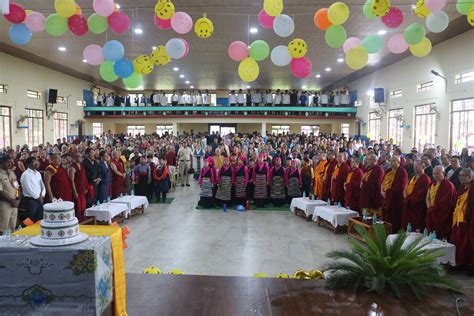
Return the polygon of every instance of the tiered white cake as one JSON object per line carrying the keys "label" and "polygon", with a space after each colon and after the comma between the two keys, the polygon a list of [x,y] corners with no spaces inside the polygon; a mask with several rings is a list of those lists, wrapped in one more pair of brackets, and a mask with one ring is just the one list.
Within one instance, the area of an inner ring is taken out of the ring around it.
{"label": "tiered white cake", "polygon": [[78,219],[75,216],[74,203],[70,202],[56,201],[52,203],[44,205],[44,218],[41,224],[41,235],[34,237],[31,241],[32,244],[40,246],[62,246],[80,243],[89,237],[85,234],[80,232]]}

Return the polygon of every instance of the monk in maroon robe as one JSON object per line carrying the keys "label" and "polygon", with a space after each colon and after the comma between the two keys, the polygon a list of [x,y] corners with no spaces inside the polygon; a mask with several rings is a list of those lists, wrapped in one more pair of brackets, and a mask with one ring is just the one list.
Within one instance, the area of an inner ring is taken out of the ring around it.
{"label": "monk in maroon robe", "polygon": [[344,151],[343,153],[338,153],[336,159],[337,163],[333,172],[331,180],[331,199],[334,204],[339,203],[344,206],[345,202],[345,197],[344,186],[347,176],[351,171],[350,167],[347,163],[347,155]]}
{"label": "monk in maroon robe", "polygon": [[335,158],[335,153],[333,152],[329,152],[328,155],[328,159],[327,168],[323,179],[322,196],[321,200],[328,201],[331,196],[330,187],[331,189],[331,181],[334,170],[337,164],[337,162]]}
{"label": "monk in maroon robe", "polygon": [[345,206],[354,211],[360,212],[359,203],[360,193],[361,187],[361,183],[363,176],[363,171],[359,167],[360,162],[358,158],[354,157],[351,162],[351,172],[347,175],[346,181],[344,185],[345,189]]}
{"label": "monk in maroon robe", "polygon": [[437,239],[449,238],[451,233],[453,213],[456,203],[457,193],[453,184],[444,177],[444,168],[441,166],[436,166],[433,170],[433,175],[435,182],[430,185],[426,199],[428,208],[426,225],[429,232],[436,232]]}
{"label": "monk in maroon robe", "polygon": [[88,191],[89,184],[87,180],[85,169],[82,164],[83,160],[83,156],[79,153],[73,153],[73,162],[71,166],[68,170],[68,175],[71,182],[72,189],[75,206],[75,215],[81,223],[84,219],[84,214],[86,207],[86,198]]}
{"label": "monk in maroon robe", "polygon": [[65,169],[61,165],[61,157],[56,154],[51,156],[50,162],[51,161],[50,165],[46,169],[44,179],[45,185],[47,192],[48,201],[52,202],[54,198],[58,199],[60,198],[64,201],[73,201],[73,194],[71,185],[70,180]]}
{"label": "monk in maroon robe", "polygon": [[124,164],[120,157],[120,155],[116,150],[112,154],[112,159],[110,163],[111,175],[111,182],[112,198],[115,199],[121,195],[125,194],[125,176],[126,178],[125,168]]}
{"label": "monk in maroon robe", "polygon": [[382,217],[382,198],[381,194],[380,189],[384,175],[384,171],[381,167],[377,165],[377,158],[375,154],[368,154],[365,158],[365,167],[366,171],[362,180],[361,191],[360,193],[359,206],[361,210],[366,210],[370,214],[376,214],[378,218]]}

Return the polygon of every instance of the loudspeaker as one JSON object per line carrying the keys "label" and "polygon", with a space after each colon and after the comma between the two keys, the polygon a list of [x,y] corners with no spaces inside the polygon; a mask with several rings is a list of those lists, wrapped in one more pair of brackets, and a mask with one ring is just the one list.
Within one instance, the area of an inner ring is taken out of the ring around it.
{"label": "loudspeaker", "polygon": [[385,102],[384,89],[382,88],[375,88],[374,91],[374,99],[375,103],[383,103]]}
{"label": "loudspeaker", "polygon": [[57,94],[58,90],[56,89],[49,89],[48,99],[48,103],[51,104],[56,104],[57,102]]}

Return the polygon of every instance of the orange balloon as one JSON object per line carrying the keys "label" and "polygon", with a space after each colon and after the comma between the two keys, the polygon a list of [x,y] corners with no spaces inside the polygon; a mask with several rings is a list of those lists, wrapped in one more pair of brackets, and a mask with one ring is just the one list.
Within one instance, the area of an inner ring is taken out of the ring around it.
{"label": "orange balloon", "polygon": [[323,8],[318,10],[317,10],[314,16],[314,20],[315,26],[321,30],[327,30],[333,24],[329,21],[328,16],[328,8]]}
{"label": "orange balloon", "polygon": [[82,10],[80,6],[76,3],[76,8],[75,15],[82,15]]}

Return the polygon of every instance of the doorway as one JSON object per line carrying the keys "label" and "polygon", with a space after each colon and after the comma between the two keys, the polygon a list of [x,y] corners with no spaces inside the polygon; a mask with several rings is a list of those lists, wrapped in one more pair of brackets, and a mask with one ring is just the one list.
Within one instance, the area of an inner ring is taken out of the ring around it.
{"label": "doorway", "polygon": [[211,134],[218,133],[219,135],[223,136],[233,133],[231,134],[235,134],[236,132],[236,124],[209,124],[209,133]]}

